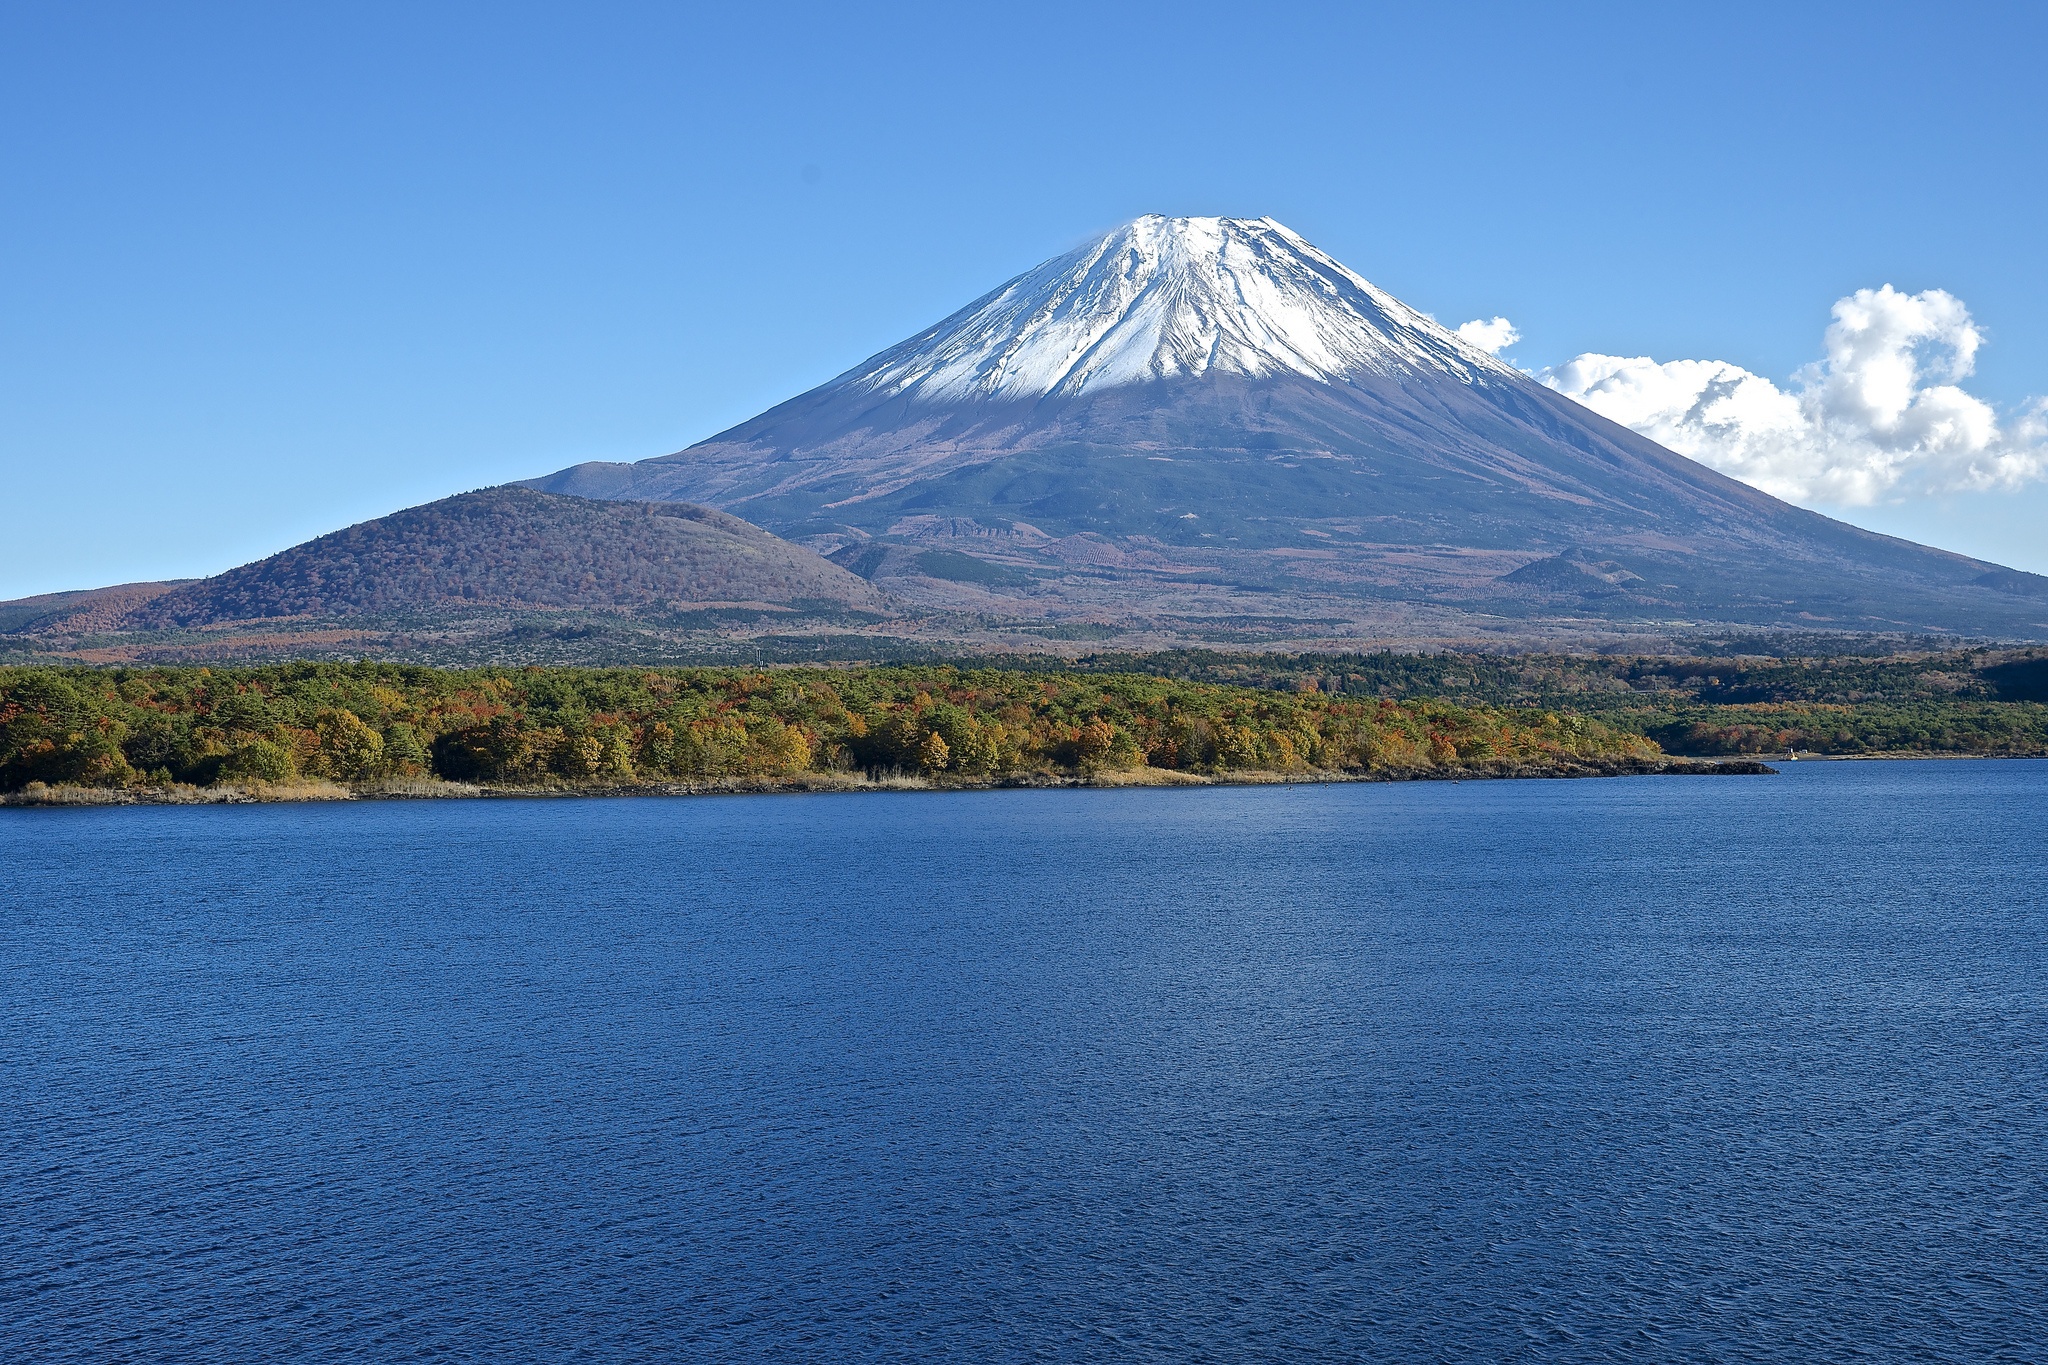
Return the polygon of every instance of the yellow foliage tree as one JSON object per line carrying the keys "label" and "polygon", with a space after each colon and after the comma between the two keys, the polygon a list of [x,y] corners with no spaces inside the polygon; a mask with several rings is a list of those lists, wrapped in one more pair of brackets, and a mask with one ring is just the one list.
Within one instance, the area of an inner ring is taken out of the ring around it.
{"label": "yellow foliage tree", "polygon": [[376,774],[380,769],[384,744],[382,736],[347,709],[330,709],[319,712],[314,725],[315,743],[303,766],[309,774],[344,780],[361,780]]}

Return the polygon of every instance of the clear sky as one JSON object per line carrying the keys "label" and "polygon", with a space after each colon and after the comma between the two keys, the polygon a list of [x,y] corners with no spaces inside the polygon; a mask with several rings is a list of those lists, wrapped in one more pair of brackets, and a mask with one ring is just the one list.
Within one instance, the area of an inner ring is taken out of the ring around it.
{"label": "clear sky", "polygon": [[[1861,288],[1943,289],[1965,303],[1986,338],[1967,388],[2009,417],[2048,389],[2048,101],[2040,84],[2048,5],[908,5],[101,5],[51,2],[0,6],[0,596],[218,571],[328,530],[431,498],[593,459],[638,459],[683,447],[835,374],[1044,258],[1141,212],[1277,217],[1368,278],[1447,322],[1505,314],[1523,334],[1513,358],[1537,369],[1584,353],[1730,361],[1781,384],[1820,355],[1831,304]],[[1862,524],[2048,572],[2048,490],[1901,497],[1847,513]]]}

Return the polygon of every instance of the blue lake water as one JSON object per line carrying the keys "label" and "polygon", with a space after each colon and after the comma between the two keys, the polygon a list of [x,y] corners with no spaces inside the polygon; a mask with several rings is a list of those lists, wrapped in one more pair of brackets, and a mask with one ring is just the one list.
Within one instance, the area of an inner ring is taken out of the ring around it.
{"label": "blue lake water", "polygon": [[1778,777],[1262,788],[0,811],[0,1359],[47,1362],[477,1360],[1671,1361],[2042,1360],[2048,1349],[2048,762],[1799,763]]}

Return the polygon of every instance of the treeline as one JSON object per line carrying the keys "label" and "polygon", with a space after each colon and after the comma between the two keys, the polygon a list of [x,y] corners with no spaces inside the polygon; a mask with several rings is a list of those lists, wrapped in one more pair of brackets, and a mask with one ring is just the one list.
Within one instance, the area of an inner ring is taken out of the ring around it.
{"label": "treeline", "polygon": [[1381,653],[1283,656],[1184,651],[1145,656],[1095,656],[1078,667],[1120,669],[1288,692],[1308,691],[1345,698],[1427,696],[1508,708],[1528,708],[1580,715],[1650,738],[1671,754],[1702,757],[1808,752],[1835,755],[1890,753],[2048,755],[2048,651],[1977,649],[1902,655],[1771,659]]}
{"label": "treeline", "polygon": [[1590,718],[1476,705],[1226,686],[1160,677],[942,667],[442,670],[381,664],[298,664],[245,668],[0,668],[0,791],[37,783],[86,785],[276,783],[311,777],[356,784],[409,775],[498,784],[681,781],[839,771],[975,780],[1146,766],[1207,774],[1235,770],[1386,772],[1567,769],[1655,759],[1653,742]]}
{"label": "treeline", "polygon": [[1201,650],[1165,651],[1147,655],[1102,654],[1085,657],[1073,666],[1083,671],[1127,672],[1283,690],[1309,689],[1348,695],[1448,697],[1492,705],[1587,708],[1645,698],[1719,705],[1810,703],[1849,705],[1938,701],[2048,702],[2048,649],[1977,649],[1936,652],[1772,658],[1470,653],[1240,654]]}
{"label": "treeline", "polygon": [[1768,755],[1792,750],[1838,756],[1897,753],[2004,756],[2048,755],[2048,707],[2037,703],[1921,702],[1914,703],[1810,704],[1647,708],[1603,713],[1610,723],[1644,734],[1671,753],[1699,757]]}

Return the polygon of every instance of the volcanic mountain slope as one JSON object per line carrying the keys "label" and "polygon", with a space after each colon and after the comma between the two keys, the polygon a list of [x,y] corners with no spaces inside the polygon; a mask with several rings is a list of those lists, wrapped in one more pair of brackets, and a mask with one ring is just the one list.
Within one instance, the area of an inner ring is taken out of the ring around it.
{"label": "volcanic mountain slope", "polygon": [[876,546],[936,548],[996,565],[998,576],[903,574],[898,587],[925,600],[1040,615],[1372,618],[1419,606],[1477,617],[1689,621],[2038,636],[2048,633],[2048,580],[1861,530],[1788,505],[1654,444],[1553,392],[1373,286],[1274,221],[1152,216],[1036,268],[852,371],[693,448],[637,464],[580,464],[529,486],[595,498],[686,499],[723,507],[851,563],[905,566],[923,562]]}
{"label": "volcanic mountain slope", "polygon": [[726,605],[824,606],[878,612],[884,603],[874,586],[815,555],[726,513],[687,504],[599,502],[517,488],[497,488],[450,497],[341,530],[245,566],[156,595],[127,612],[118,629],[152,630],[282,618],[336,618],[398,613],[433,614],[491,609],[668,612]]}

